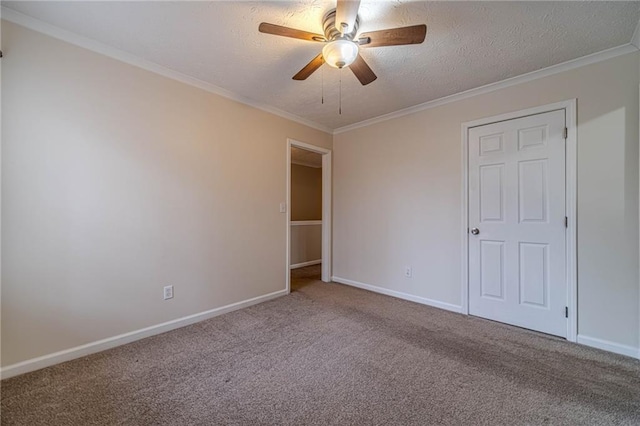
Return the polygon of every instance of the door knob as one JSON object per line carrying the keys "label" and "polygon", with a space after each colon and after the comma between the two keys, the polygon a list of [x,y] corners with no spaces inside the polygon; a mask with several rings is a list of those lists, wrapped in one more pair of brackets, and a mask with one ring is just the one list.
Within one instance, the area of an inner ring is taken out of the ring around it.
{"label": "door knob", "polygon": [[479,229],[474,227],[474,228],[471,229],[471,234],[476,235],[478,235],[480,233]]}

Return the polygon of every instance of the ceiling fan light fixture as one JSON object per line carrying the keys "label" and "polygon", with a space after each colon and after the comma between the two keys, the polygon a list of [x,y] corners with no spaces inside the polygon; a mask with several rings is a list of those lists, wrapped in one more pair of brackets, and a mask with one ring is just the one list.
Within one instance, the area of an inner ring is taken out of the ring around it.
{"label": "ceiling fan light fixture", "polygon": [[358,44],[352,41],[344,39],[338,39],[340,40],[335,40],[325,45],[322,51],[323,57],[326,63],[332,67],[337,68],[342,68],[351,65],[357,58],[359,50]]}

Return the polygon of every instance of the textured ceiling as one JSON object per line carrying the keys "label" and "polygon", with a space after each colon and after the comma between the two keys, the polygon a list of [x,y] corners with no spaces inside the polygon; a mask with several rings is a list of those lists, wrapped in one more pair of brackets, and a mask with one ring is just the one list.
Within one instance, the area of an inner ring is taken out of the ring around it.
{"label": "textured ceiling", "polygon": [[301,165],[317,168],[322,168],[322,154],[321,154],[293,146],[291,148],[291,163]]}
{"label": "textured ceiling", "polygon": [[[636,2],[468,2],[362,1],[360,12],[360,32],[425,23],[429,26],[426,41],[420,45],[362,49],[362,54],[379,78],[363,88],[349,70],[336,70],[325,65],[306,81],[294,81],[290,78],[321,50],[322,44],[262,34],[256,29],[262,21],[321,33],[321,17],[336,4],[332,1],[307,0],[265,2],[233,1],[197,2],[2,2],[5,6],[51,24],[103,43],[257,101],[333,129],[456,93],[550,66],[609,48],[629,43],[640,15],[640,4]],[[342,77],[342,114],[338,114],[340,79]]]}

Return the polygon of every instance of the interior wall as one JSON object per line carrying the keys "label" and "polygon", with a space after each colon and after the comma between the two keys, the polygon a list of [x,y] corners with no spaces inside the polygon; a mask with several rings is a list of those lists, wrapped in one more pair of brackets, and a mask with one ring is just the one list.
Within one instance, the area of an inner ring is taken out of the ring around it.
{"label": "interior wall", "polygon": [[318,261],[319,264],[322,259],[322,224],[315,225],[304,225],[300,226],[292,225],[290,233],[291,244],[290,245],[290,265],[298,265],[310,262]]}
{"label": "interior wall", "polygon": [[[399,292],[455,307],[461,305],[462,195],[462,165],[461,124],[468,121],[570,99],[577,97],[578,140],[578,335],[638,349],[640,316],[639,310],[638,123],[638,53],[633,53],[529,82],[338,134],[334,138],[334,276]],[[404,278],[404,265],[413,265],[413,278]]]}
{"label": "interior wall", "polygon": [[317,168],[296,164],[291,164],[291,221],[297,221],[318,220],[322,220],[322,168]]}
{"label": "interior wall", "polygon": [[[286,199],[286,139],[291,138],[327,148],[333,146],[331,135],[152,73],[4,21],[2,25],[2,151],[2,366],[8,365],[233,303],[285,289],[286,216],[279,212],[279,203]],[[175,298],[164,302],[162,288],[174,284]]]}

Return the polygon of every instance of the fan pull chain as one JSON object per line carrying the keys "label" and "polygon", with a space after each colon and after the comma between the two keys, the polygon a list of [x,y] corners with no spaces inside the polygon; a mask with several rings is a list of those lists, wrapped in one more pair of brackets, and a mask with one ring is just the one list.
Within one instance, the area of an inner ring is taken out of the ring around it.
{"label": "fan pull chain", "polygon": [[341,116],[342,110],[342,67],[339,72],[340,77],[339,78],[339,113]]}
{"label": "fan pull chain", "polygon": [[321,82],[322,80],[321,87],[321,104],[324,104],[324,67],[321,67]]}

